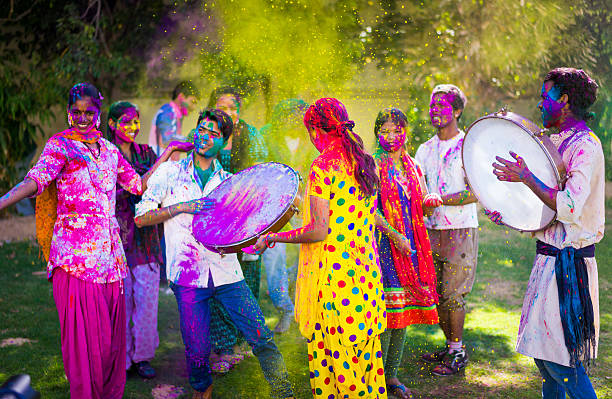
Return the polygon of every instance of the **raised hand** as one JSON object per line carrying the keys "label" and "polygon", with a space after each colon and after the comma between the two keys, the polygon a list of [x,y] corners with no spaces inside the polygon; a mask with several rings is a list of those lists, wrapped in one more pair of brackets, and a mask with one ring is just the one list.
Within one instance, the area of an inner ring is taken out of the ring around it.
{"label": "raised hand", "polygon": [[519,182],[525,182],[531,173],[523,158],[510,150],[510,155],[517,161],[513,162],[497,156],[496,159],[497,163],[493,163],[494,170],[493,172],[500,181]]}
{"label": "raised hand", "polygon": [[185,152],[191,151],[194,147],[193,143],[189,142],[177,141],[172,141],[168,146],[168,148],[171,148],[173,152],[174,151]]}
{"label": "raised hand", "polygon": [[500,213],[497,211],[491,211],[487,209],[485,209],[484,212],[487,217],[494,223],[498,225],[503,225],[502,221],[502,217]]}
{"label": "raised hand", "polygon": [[430,208],[433,208],[441,206],[443,202],[441,197],[439,194],[435,193],[430,193],[425,196],[423,200],[423,206]]}
{"label": "raised hand", "polygon": [[215,205],[215,201],[211,199],[204,197],[205,198],[197,199],[181,203],[177,206],[177,210],[180,212],[192,214],[197,214],[206,211],[210,209]]}

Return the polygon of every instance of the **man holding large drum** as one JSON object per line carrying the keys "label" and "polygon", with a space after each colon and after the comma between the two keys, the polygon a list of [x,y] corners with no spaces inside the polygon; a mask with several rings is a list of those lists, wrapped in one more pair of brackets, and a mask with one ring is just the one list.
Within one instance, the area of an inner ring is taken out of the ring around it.
{"label": "man holding large drum", "polygon": [[[598,85],[584,71],[572,68],[555,68],[545,76],[539,104],[544,127],[556,130],[550,137],[561,155],[567,171],[567,179],[562,190],[549,187],[531,172],[523,158],[511,151],[512,161],[497,157],[493,173],[502,181],[525,183],[550,209],[557,211],[556,221],[545,229],[537,232],[537,253],[524,300],[516,348],[519,353],[533,357],[542,377],[542,395],[544,399],[565,398],[566,392],[572,399],[597,398],[582,362],[596,357],[599,331],[599,316],[597,263],[594,257],[595,245],[604,237],[605,189],[604,158],[600,141],[585,123],[592,115],[587,109],[595,102]],[[501,223],[500,212],[493,212],[489,215],[494,222]]]}
{"label": "man holding large drum", "polygon": [[418,148],[415,157],[425,174],[428,191],[441,195],[442,206],[435,208],[425,221],[431,243],[437,278],[439,324],[445,335],[447,342],[446,347],[439,351],[423,355],[422,359],[431,363],[440,363],[432,370],[435,375],[446,376],[455,374],[467,365],[468,356],[462,341],[463,328],[465,317],[465,297],[471,290],[474,282],[478,250],[478,227],[476,199],[467,185],[461,154],[465,133],[458,128],[458,122],[467,101],[462,91],[454,85],[444,84],[435,87],[432,93],[430,107],[431,124],[437,129],[437,134]]}
{"label": "man holding large drum", "polygon": [[192,398],[211,398],[213,382],[209,360],[211,350],[210,327],[210,300],[214,298],[221,303],[236,326],[242,333],[259,359],[264,376],[270,384],[272,396],[276,398],[294,397],[283,358],[273,339],[273,334],[265,324],[265,319],[255,297],[246,284],[235,253],[224,256],[206,249],[192,234],[192,223],[194,215],[212,207],[211,200],[204,197],[232,174],[224,171],[216,157],[231,134],[233,126],[231,118],[224,112],[217,109],[209,109],[200,114],[194,138],[194,152],[181,161],[164,163],[151,177],[149,185],[136,209],[136,223],[137,227],[163,223],[167,239],[166,245],[168,280],[176,298],[179,310],[181,334],[185,345],[190,384],[196,392]]}

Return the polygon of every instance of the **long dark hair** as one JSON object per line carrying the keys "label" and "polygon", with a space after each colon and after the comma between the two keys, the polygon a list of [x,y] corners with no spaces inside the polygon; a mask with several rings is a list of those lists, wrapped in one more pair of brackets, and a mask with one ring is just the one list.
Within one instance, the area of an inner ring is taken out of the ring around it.
{"label": "long dark hair", "polygon": [[370,196],[374,195],[379,185],[379,178],[376,172],[376,165],[372,156],[365,151],[362,139],[352,131],[355,125],[354,121],[350,120],[346,108],[341,102],[334,98],[321,98],[309,107],[304,117],[304,123],[307,128],[317,127],[332,135],[341,136],[342,144],[346,152],[356,163],[354,173],[357,181],[363,193]]}

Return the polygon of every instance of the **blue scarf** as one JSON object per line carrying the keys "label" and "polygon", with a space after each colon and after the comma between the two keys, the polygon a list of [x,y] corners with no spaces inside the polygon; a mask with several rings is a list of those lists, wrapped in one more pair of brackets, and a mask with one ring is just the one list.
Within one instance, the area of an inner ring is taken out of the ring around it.
{"label": "blue scarf", "polygon": [[569,247],[559,249],[550,245],[537,240],[537,254],[555,257],[555,271],[558,291],[560,316],[563,328],[565,344],[570,356],[570,366],[574,367],[584,357],[589,358],[596,343],[593,308],[589,290],[589,279],[584,258],[594,257],[595,246],[591,245],[580,249]]}

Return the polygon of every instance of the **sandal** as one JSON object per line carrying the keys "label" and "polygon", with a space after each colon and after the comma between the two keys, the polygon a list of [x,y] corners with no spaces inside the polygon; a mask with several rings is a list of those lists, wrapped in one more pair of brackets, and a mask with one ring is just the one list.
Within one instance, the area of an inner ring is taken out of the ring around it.
{"label": "sandal", "polygon": [[439,363],[443,361],[445,356],[449,351],[449,350],[448,346],[443,349],[435,352],[424,354],[421,357],[422,360],[429,363]]}
{"label": "sandal", "polygon": [[224,360],[220,359],[214,363],[211,364],[211,371],[216,374],[220,375],[227,374],[231,369],[231,364]]}
{"label": "sandal", "polygon": [[461,349],[447,354],[447,355],[441,364],[437,365],[432,371],[433,374],[439,376],[450,376],[456,374],[465,368],[468,362],[468,356],[467,352],[463,349]]}
{"label": "sandal", "polygon": [[225,361],[229,363],[232,367],[244,360],[244,356],[242,354],[234,353],[230,353],[232,354],[228,354],[220,355],[219,359],[223,361]]}
{"label": "sandal", "polygon": [[410,399],[414,398],[413,394],[406,388],[404,384],[400,383],[401,384],[387,384],[387,391],[388,395],[392,395],[394,397],[401,399]]}

